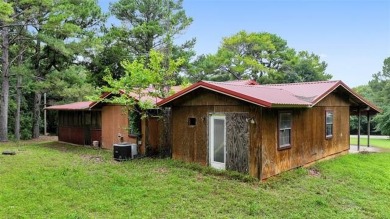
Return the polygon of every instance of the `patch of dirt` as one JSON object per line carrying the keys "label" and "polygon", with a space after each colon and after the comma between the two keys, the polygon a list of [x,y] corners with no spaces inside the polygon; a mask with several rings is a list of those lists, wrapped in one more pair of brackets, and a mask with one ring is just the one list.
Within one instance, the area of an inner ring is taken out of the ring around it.
{"label": "patch of dirt", "polygon": [[321,174],[318,169],[312,168],[310,168],[308,172],[309,175],[315,177],[320,177],[321,175]]}
{"label": "patch of dirt", "polygon": [[67,147],[61,146],[62,147],[57,147],[58,150],[64,152],[65,152],[69,149]]}
{"label": "patch of dirt", "polygon": [[154,171],[157,173],[166,174],[164,173],[169,173],[169,170],[168,169],[164,167],[159,167],[161,168],[156,168]]}
{"label": "patch of dirt", "polygon": [[104,160],[102,156],[85,155],[81,155],[82,159],[87,160],[85,161],[90,161],[98,163],[103,162]]}
{"label": "patch of dirt", "polygon": [[196,180],[199,181],[203,181],[204,177],[203,174],[199,173],[196,175]]}
{"label": "patch of dirt", "polygon": [[58,141],[58,136],[49,136],[41,135],[39,138],[27,140],[26,142],[38,142],[53,141]]}

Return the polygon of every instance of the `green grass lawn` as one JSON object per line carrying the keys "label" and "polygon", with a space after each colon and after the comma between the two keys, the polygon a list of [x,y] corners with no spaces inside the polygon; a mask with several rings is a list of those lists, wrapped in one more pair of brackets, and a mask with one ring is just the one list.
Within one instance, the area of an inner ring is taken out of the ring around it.
{"label": "green grass lawn", "polygon": [[0,152],[13,149],[17,154],[13,156],[0,155],[0,218],[212,218],[390,218],[389,204],[390,200],[390,153],[351,154],[319,163],[307,169],[301,168],[287,172],[264,182],[245,182],[235,179],[237,174],[214,171],[208,168],[167,159],[152,159],[148,158],[119,163],[112,160],[112,152],[51,142],[29,143],[19,146],[12,144],[0,144]]}
{"label": "green grass lawn", "polygon": [[[370,146],[372,146],[384,148],[390,148],[390,139],[376,139],[370,138]],[[361,137],[360,142],[361,145],[366,146],[367,144],[367,137]],[[350,144],[358,145],[357,144],[357,138],[355,137],[350,137]]]}

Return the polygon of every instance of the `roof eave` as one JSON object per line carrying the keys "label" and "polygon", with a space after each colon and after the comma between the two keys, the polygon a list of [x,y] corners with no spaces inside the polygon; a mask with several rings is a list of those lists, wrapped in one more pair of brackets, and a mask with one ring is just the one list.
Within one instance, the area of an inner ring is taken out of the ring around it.
{"label": "roof eave", "polygon": [[313,107],[309,104],[287,104],[275,103],[277,104],[272,104],[271,108],[310,108]]}
{"label": "roof eave", "polygon": [[247,102],[263,107],[271,107],[272,104],[269,102],[254,98],[234,91],[224,88],[218,86],[213,84],[202,81],[196,83],[185,89],[157,103],[157,105],[161,107],[184,95],[195,90],[199,88],[203,88],[228,96]]}
{"label": "roof eave", "polygon": [[344,83],[341,81],[336,81],[338,82],[327,91],[315,99],[313,100],[312,105],[313,106],[317,104],[321,101],[332,92],[341,86],[360,101],[365,104],[376,112],[373,113],[381,113],[382,111],[381,109],[377,107],[372,103],[361,96],[350,88]]}
{"label": "roof eave", "polygon": [[164,99],[163,99],[155,104],[160,107],[161,107],[167,104],[181,96],[182,96],[190,92],[195,89],[198,85],[198,84],[202,82],[203,81],[200,81],[178,92]]}
{"label": "roof eave", "polygon": [[56,108],[44,108],[44,110],[49,110],[64,111],[89,111],[92,109],[90,108],[74,109],[57,108]]}

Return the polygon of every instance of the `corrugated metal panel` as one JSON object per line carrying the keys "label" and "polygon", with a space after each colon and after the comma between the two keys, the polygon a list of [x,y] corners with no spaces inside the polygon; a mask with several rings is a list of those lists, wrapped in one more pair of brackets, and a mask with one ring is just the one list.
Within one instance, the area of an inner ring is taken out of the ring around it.
{"label": "corrugated metal panel", "polygon": [[[91,109],[99,103],[100,101],[95,102],[93,101],[86,101],[82,102],[77,102],[68,104],[49,106],[51,107],[47,107],[44,109],[51,110],[87,110]],[[139,92],[142,94],[130,93],[129,96],[133,98],[137,101],[139,100],[146,101],[150,101],[150,102],[155,104],[163,99],[154,96],[150,93],[156,92],[154,88],[147,88]],[[173,86],[172,85],[171,90],[175,93],[183,89],[182,86]],[[108,92],[104,92],[100,97],[102,101],[103,100],[107,98],[112,94]],[[120,91],[121,94],[124,94],[124,91]]]}
{"label": "corrugated metal panel", "polygon": [[[228,81],[223,83],[227,83],[235,85],[259,85],[256,81],[252,80],[235,80],[231,81]],[[208,82],[212,83],[214,81],[205,81]]]}
{"label": "corrugated metal panel", "polygon": [[260,85],[240,85],[228,83],[220,82],[212,82],[210,83],[222,88],[227,89],[236,92],[238,97],[244,96],[251,97],[255,99],[267,102],[271,104],[271,107],[273,104],[294,105],[309,106],[310,102],[304,100],[299,98],[292,93],[283,89],[277,88],[268,87]]}
{"label": "corrugated metal panel", "polygon": [[192,91],[201,87],[239,99],[258,105],[266,107],[309,107],[313,106],[319,102],[325,97],[336,89],[340,87],[346,91],[351,98],[356,99],[359,103],[359,105],[370,107],[375,112],[380,112],[380,109],[357,94],[341,81],[328,81],[308,82],[284,84],[256,85],[248,83],[248,81],[235,81],[221,82],[201,81],[157,103],[157,105],[162,106]]}
{"label": "corrugated metal panel", "polygon": [[90,105],[91,105],[95,102],[90,101],[87,101],[83,102],[78,102],[67,104],[62,105],[58,105],[47,107],[44,109],[51,110],[85,110],[90,109]]}
{"label": "corrugated metal panel", "polygon": [[275,84],[263,85],[261,86],[278,89],[282,89],[291,93],[300,98],[305,99],[310,102],[313,103],[313,101],[325,94],[329,91],[332,91],[338,84],[339,86],[340,81],[320,81],[316,82],[309,82],[299,83],[279,84]]}

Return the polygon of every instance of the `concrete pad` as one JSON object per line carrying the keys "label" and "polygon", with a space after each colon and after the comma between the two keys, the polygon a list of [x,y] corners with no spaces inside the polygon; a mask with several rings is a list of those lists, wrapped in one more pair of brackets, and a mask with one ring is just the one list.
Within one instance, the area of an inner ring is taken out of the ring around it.
{"label": "concrete pad", "polygon": [[371,146],[370,147],[364,146],[360,146],[360,151],[358,151],[358,146],[356,145],[350,145],[350,148],[349,153],[353,153],[366,152],[390,152],[390,149],[384,148],[375,147]]}

